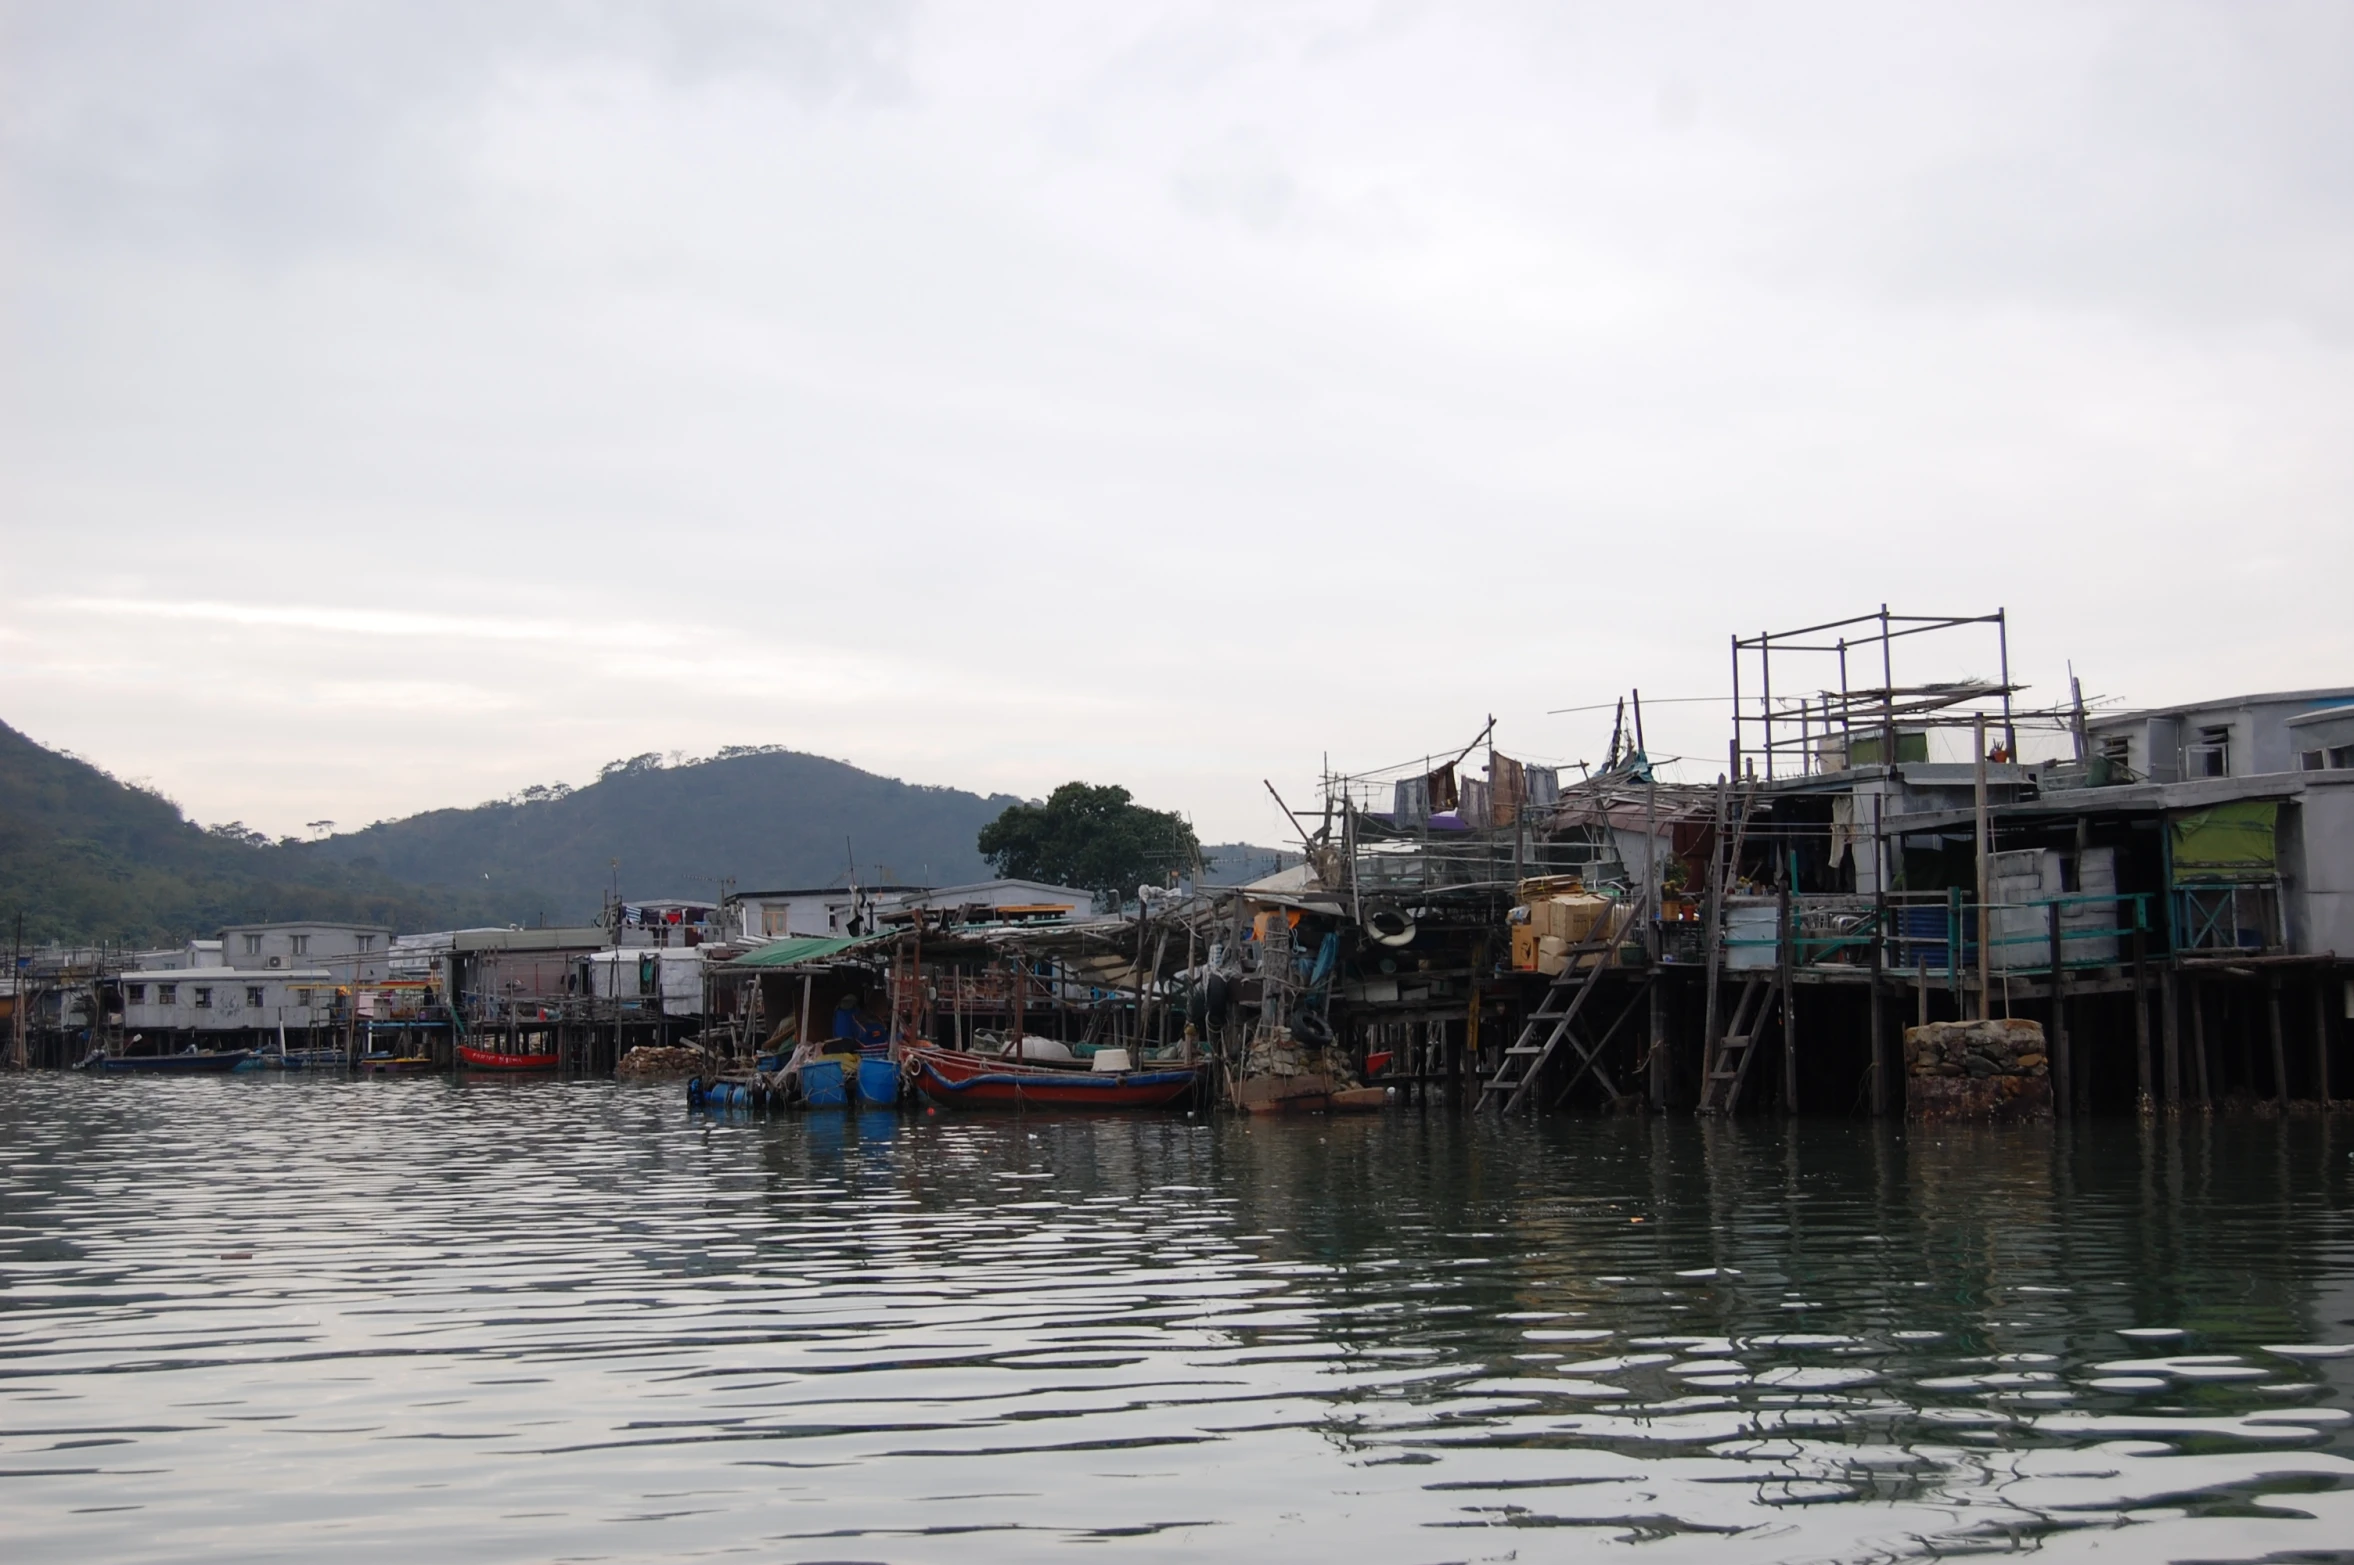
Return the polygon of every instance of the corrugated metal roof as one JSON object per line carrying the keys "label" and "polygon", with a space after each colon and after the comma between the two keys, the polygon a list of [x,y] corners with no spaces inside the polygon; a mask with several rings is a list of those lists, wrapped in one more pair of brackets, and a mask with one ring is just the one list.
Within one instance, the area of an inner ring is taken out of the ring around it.
{"label": "corrugated metal roof", "polygon": [[852,950],[893,938],[888,934],[851,937],[792,937],[773,940],[725,964],[732,968],[784,968],[808,962],[828,960]]}

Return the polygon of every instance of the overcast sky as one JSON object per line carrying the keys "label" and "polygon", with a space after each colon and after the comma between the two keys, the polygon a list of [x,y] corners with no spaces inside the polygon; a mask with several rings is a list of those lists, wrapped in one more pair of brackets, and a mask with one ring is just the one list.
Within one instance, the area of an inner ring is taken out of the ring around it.
{"label": "overcast sky", "polygon": [[[0,0],[0,719],[172,794],[195,816],[296,833],[589,777],[616,756],[781,742],[917,781],[1036,795],[1071,777],[1122,782],[1216,838],[1278,836],[1261,777],[1304,797],[1323,762],[1358,770],[1464,744],[1492,711],[1513,754],[1599,758],[1610,714],[1545,715],[1639,686],[1654,699],[1723,693],[1729,637],[1861,611],[2011,612],[2017,673],[2057,700],[2071,659],[2090,692],[2140,704],[2354,678],[2354,5],[1150,5],[53,3]],[[1722,757],[1722,710],[1691,703],[1649,713],[1653,749]],[[1993,673],[1989,641],[1899,677]]]}

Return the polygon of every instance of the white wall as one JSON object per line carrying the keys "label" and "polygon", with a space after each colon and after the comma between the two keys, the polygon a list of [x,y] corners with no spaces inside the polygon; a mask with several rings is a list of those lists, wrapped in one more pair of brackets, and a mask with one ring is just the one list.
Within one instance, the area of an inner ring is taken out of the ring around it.
{"label": "white wall", "polygon": [[[227,967],[143,971],[124,975],[124,1026],[127,1032],[193,1031],[218,1033],[327,1025],[332,1020],[335,983],[331,973],[318,969],[247,972]],[[135,988],[142,993],[139,1000],[129,998]],[[198,1003],[209,992],[210,1004]]]}

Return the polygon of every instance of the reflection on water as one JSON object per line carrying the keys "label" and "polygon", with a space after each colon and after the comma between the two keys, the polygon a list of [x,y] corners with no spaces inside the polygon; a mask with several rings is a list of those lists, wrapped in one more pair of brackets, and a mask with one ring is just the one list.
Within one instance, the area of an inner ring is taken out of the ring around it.
{"label": "reflection on water", "polygon": [[1899,1136],[1864,1124],[1472,1123],[1415,1112],[1332,1122],[824,1117],[763,1123],[689,1118],[676,1090],[562,1084],[0,1081],[0,1529],[10,1559],[628,1559],[734,1554],[787,1559],[1019,1559],[1071,1543],[1146,1558],[1504,1559],[1639,1541],[1643,1560],[1858,1560],[2020,1548],[2137,1560],[2311,1557],[2354,1541],[2353,1131],[2321,1121]]}

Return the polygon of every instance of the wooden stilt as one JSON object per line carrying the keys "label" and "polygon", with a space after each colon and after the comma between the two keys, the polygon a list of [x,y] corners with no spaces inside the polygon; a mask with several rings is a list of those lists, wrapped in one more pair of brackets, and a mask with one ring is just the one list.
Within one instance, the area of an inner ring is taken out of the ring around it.
{"label": "wooden stilt", "polygon": [[1649,987],[1648,1006],[1649,1040],[1648,1081],[1650,1102],[1654,1110],[1664,1111],[1667,1106],[1670,1087],[1666,1005],[1666,986],[1655,974]]}
{"label": "wooden stilt", "polygon": [[2325,968],[2317,977],[2314,995],[2314,1073],[2317,1100],[2326,1106],[2330,1100],[2328,1005],[2331,976]]}
{"label": "wooden stilt", "polygon": [[1891,1084],[1893,1069],[1889,1057],[1890,1053],[1884,1003],[1884,988],[1879,974],[1875,973],[1870,991],[1868,1012],[1870,1091],[1872,1113],[1875,1118],[1886,1118],[1891,1111]]}
{"label": "wooden stilt", "polygon": [[2065,1012],[2062,943],[2058,903],[2047,905],[2050,996],[2049,1068],[2057,1091],[2057,1111],[2063,1119],[2079,1112],[2078,1076],[2074,1068]]}
{"label": "wooden stilt", "polygon": [[[1890,1113],[1889,1088],[1891,1072],[1888,1060],[1887,1033],[1884,1010],[1884,986],[1888,905],[1884,891],[1875,894],[1871,975],[1867,1021],[1868,1035],[1868,1064],[1872,1113],[1875,1118],[1884,1118]],[[1876,845],[1875,876],[1881,874]],[[1878,819],[1878,806],[1875,798],[1875,823]]]}
{"label": "wooden stilt", "polygon": [[2131,995],[2134,1012],[2137,1080],[2137,1107],[2142,1112],[2150,1112],[2155,1107],[2149,1004],[2144,933],[2137,927],[2131,936]]}
{"label": "wooden stilt", "polygon": [[1782,991],[1783,1049],[1783,1113],[1794,1116],[1799,1108],[1796,1048],[1797,1042],[1793,1001],[1792,970],[1795,960],[1795,931],[1792,926],[1792,899],[1790,885],[1785,880],[1779,899],[1781,934],[1777,979]]}
{"label": "wooden stilt", "polygon": [[2194,978],[2188,984],[2187,997],[2192,1023],[2193,1076],[2195,1100],[2203,1107],[2212,1105],[2212,1085],[2205,1025],[2205,983]]}
{"label": "wooden stilt", "polygon": [[2175,970],[2170,964],[2159,971],[2159,996],[2164,1089],[2166,1105],[2171,1109],[2179,1109],[2182,1104],[2181,1046],[2179,1013],[2180,997]]}
{"label": "wooden stilt", "polygon": [[2267,998],[2268,1037],[2275,1099],[2278,1106],[2285,1110],[2289,1103],[2289,1088],[2286,1073],[2286,1060],[2282,1008],[2282,985],[2276,973],[2266,984]]}

